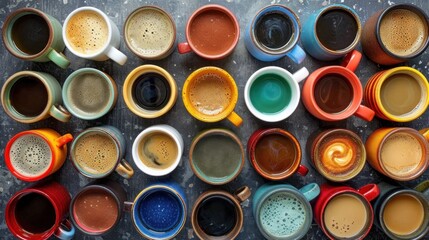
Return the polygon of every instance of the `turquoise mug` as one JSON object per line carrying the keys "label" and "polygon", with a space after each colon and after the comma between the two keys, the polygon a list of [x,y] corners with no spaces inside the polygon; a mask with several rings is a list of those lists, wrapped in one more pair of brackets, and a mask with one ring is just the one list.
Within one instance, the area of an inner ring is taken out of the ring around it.
{"label": "turquoise mug", "polygon": [[252,206],[254,218],[259,229],[263,236],[267,239],[285,240],[300,239],[305,236],[311,225],[313,217],[311,206],[309,202],[318,196],[320,192],[319,186],[315,183],[311,183],[299,189],[298,189],[291,185],[287,184],[265,184],[258,188],[253,197],[253,202]]}

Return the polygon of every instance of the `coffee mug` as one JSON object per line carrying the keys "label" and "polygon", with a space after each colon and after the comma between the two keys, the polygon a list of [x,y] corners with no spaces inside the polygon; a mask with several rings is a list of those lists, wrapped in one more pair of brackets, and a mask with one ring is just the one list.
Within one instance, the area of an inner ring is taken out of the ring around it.
{"label": "coffee mug", "polygon": [[289,132],[279,128],[269,128],[267,129],[260,129],[255,131],[249,138],[247,145],[247,151],[250,163],[257,172],[263,177],[269,180],[283,180],[291,176],[296,172],[303,176],[305,176],[308,172],[308,168],[301,164],[301,160],[302,154],[300,145],[297,139]]}
{"label": "coffee mug", "polygon": [[51,116],[62,122],[70,121],[71,115],[65,108],[61,106],[62,102],[61,93],[61,87],[57,80],[51,75],[47,73],[31,71],[19,71],[8,78],[4,84],[1,91],[1,100],[3,108],[8,115],[15,120],[22,123],[35,123]]}
{"label": "coffee mug", "polygon": [[231,131],[225,129],[215,128],[200,132],[192,141],[189,152],[189,161],[193,172],[199,179],[209,184],[216,185],[226,184],[236,178],[240,173],[244,165],[244,152],[242,144],[238,136]]}
{"label": "coffee mug", "polygon": [[258,229],[265,238],[271,240],[289,240],[300,239],[304,237],[308,231],[311,225],[313,217],[311,206],[309,202],[318,196],[320,192],[320,188],[316,183],[311,183],[299,189],[298,189],[291,185],[287,184],[264,184],[257,189],[253,197],[252,206],[253,213]]}
{"label": "coffee mug", "polygon": [[239,24],[234,14],[224,6],[213,4],[209,4],[203,6],[193,12],[186,25],[186,36],[187,42],[179,43],[178,48],[180,54],[187,53],[192,51],[201,57],[211,60],[221,59],[231,54],[238,42],[240,33]]}
{"label": "coffee mug", "polygon": [[243,211],[240,204],[249,198],[251,194],[250,190],[246,185],[236,190],[234,194],[221,190],[210,190],[203,193],[198,197],[193,206],[191,217],[192,226],[195,234],[201,239],[208,240],[232,240],[236,238],[240,232],[243,226],[244,218]]}
{"label": "coffee mug", "polygon": [[14,56],[23,60],[27,60],[37,62],[43,62],[52,61],[57,65],[64,69],[68,67],[70,63],[69,61],[62,53],[65,47],[63,39],[61,35],[62,27],[60,22],[53,17],[35,8],[21,8],[11,13],[6,19],[3,26],[3,41],[7,50]]}
{"label": "coffee mug", "polygon": [[425,76],[417,70],[410,67],[402,66],[375,73],[367,82],[364,91],[364,101],[368,106],[374,110],[376,115],[383,119],[398,122],[406,122],[414,120],[421,116],[426,110],[429,104],[429,98],[428,94],[429,90],[429,85]]}
{"label": "coffee mug", "polygon": [[395,4],[372,15],[366,22],[363,28],[362,35],[362,47],[365,54],[373,61],[379,64],[386,65],[392,65],[407,61],[423,53],[429,44],[429,17],[423,10],[412,4]]}
{"label": "coffee mug", "polygon": [[295,62],[299,64],[305,59],[306,55],[302,48],[297,43],[300,37],[300,24],[298,16],[289,8],[284,5],[272,4],[261,9],[247,26],[245,30],[244,42],[247,49],[252,56],[261,61],[274,61],[286,56],[287,56]]}
{"label": "coffee mug", "polygon": [[362,240],[367,236],[371,229],[374,218],[373,210],[370,201],[374,200],[379,194],[379,187],[375,184],[368,184],[356,190],[348,186],[331,186],[327,184],[322,184],[320,191],[320,195],[314,205],[314,212],[315,220],[325,234],[330,239],[351,239]]}
{"label": "coffee mug", "polygon": [[123,159],[126,151],[126,142],[119,129],[112,126],[105,125],[103,126],[88,128],[77,135],[72,144],[70,154],[72,162],[78,172],[87,177],[92,178],[101,178],[105,177],[114,171],[123,177],[128,179],[132,177],[134,173],[133,169],[126,160]]}
{"label": "coffee mug", "polygon": [[400,127],[394,127],[390,128],[379,128],[369,135],[365,144],[369,164],[377,171],[386,176],[399,181],[407,181],[415,179],[424,174],[429,164],[429,156],[428,158],[429,146],[428,142],[429,136],[429,129],[422,129],[420,132],[412,128]]}
{"label": "coffee mug", "polygon": [[302,26],[302,35],[301,37],[302,45],[308,54],[317,59],[326,61],[336,59],[342,57],[356,48],[360,40],[361,32],[361,22],[356,12],[351,8],[342,4],[332,4],[321,9],[309,16]]}
{"label": "coffee mug", "polygon": [[164,69],[158,66],[147,64],[148,65],[143,65],[136,68],[130,72],[125,80],[123,87],[123,98],[128,108],[135,114],[144,118],[154,118],[162,116],[172,108],[176,102],[178,94],[176,82],[172,76]]}
{"label": "coffee mug", "polygon": [[125,190],[123,189],[121,185],[111,180],[105,179],[101,179],[90,183],[78,191],[71,201],[70,208],[69,208],[71,220],[76,227],[85,234],[94,236],[106,234],[112,230],[119,222],[124,208],[124,203],[127,199]]}
{"label": "coffee mug", "polygon": [[326,121],[337,121],[346,119],[352,115],[355,115],[367,121],[371,121],[375,114],[373,110],[365,106],[361,105],[363,94],[362,86],[360,80],[354,73],[360,61],[362,56],[360,52],[354,50],[347,54],[343,60],[341,66],[328,66],[320,68],[310,74],[303,86],[302,95],[303,104],[310,113],[317,118]]}
{"label": "coffee mug", "polygon": [[70,195],[66,188],[58,183],[54,182],[44,182],[24,189],[14,194],[7,203],[5,211],[5,221],[8,228],[15,237],[21,239],[36,239],[47,240],[53,235],[63,240],[69,240],[73,238],[75,230],[70,221],[66,218],[70,201]]}
{"label": "coffee mug", "polygon": [[389,183],[382,182],[377,184],[380,190],[380,195],[374,203],[375,225],[387,235],[390,239],[399,240],[424,239],[427,235],[429,231],[429,203],[422,193],[418,191],[388,184]]}
{"label": "coffee mug", "polygon": [[155,60],[159,60],[165,58],[173,52],[176,42],[176,26],[171,16],[166,12],[160,8],[155,6],[143,6],[133,11],[127,18],[124,25],[124,36],[125,42],[131,51],[142,59]]}
{"label": "coffee mug", "polygon": [[133,202],[125,202],[125,206],[131,213],[132,221],[135,228],[142,237],[149,239],[172,239],[184,228],[187,215],[187,206],[185,193],[178,183],[169,182],[152,184],[141,191],[136,197]]}
{"label": "coffee mug", "polygon": [[132,154],[135,165],[143,172],[151,176],[163,176],[172,172],[178,165],[181,159],[184,147],[183,138],[177,130],[171,126],[162,124],[163,125],[154,125],[143,130],[135,139],[132,148]]}
{"label": "coffee mug", "polygon": [[99,70],[92,68],[81,68],[69,75],[63,85],[62,96],[65,106],[70,113],[79,118],[86,120],[93,120],[102,117],[111,110],[115,106],[117,99],[117,87],[115,81],[107,74]]}
{"label": "coffee mug", "polygon": [[64,27],[62,31],[62,35],[66,45],[70,52],[79,57],[97,61],[104,61],[110,58],[111,59],[121,65],[125,64],[128,57],[118,50],[120,42],[120,33],[118,28],[108,16],[100,10],[94,7],[84,6],[76,9],[69,14],[64,22]]}
{"label": "coffee mug", "polygon": [[44,129],[40,129],[28,130],[20,132],[11,138],[8,142],[5,148],[4,154],[6,166],[15,177],[23,181],[32,182],[40,180],[54,173],[59,170],[66,160],[67,152],[67,143],[73,140],[72,134],[66,134],[62,136],[54,130],[46,128]]}
{"label": "coffee mug", "polygon": [[184,84],[182,91],[182,100],[187,110],[192,116],[201,121],[208,122],[217,122],[226,118],[236,126],[240,126],[242,123],[242,118],[233,111],[238,99],[238,90],[234,78],[226,71],[217,67],[209,66],[211,67],[203,67],[196,70],[189,75]]}
{"label": "coffee mug", "polygon": [[366,152],[365,147],[360,137],[355,133],[346,129],[329,129],[331,130],[326,130],[319,133],[312,139],[308,140],[307,150],[309,151],[310,161],[313,167],[325,178],[331,181],[338,182],[343,182],[352,179],[360,173],[365,166],[366,158]]}
{"label": "coffee mug", "polygon": [[298,83],[304,80],[309,74],[308,70],[304,67],[292,74],[285,69],[275,66],[269,66],[260,69],[251,75],[249,79],[247,80],[244,91],[244,97],[246,105],[249,110],[253,115],[261,120],[268,122],[276,122],[281,121],[289,117],[295,110],[299,104],[300,96],[300,89]]}

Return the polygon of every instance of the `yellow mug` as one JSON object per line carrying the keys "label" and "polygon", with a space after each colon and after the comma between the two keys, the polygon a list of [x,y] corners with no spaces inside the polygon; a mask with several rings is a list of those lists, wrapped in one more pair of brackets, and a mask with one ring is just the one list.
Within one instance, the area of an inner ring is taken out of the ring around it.
{"label": "yellow mug", "polygon": [[235,82],[232,76],[226,71],[217,67],[210,66],[200,68],[191,73],[185,81],[182,91],[182,100],[187,110],[192,116],[201,121],[208,122],[217,122],[226,118],[236,126],[241,126],[243,119],[233,111],[238,99],[238,90]]}

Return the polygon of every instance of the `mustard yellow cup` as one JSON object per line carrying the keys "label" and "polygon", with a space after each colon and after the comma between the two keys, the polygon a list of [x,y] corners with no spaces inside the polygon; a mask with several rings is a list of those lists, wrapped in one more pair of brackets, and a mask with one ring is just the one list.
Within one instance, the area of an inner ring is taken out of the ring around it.
{"label": "mustard yellow cup", "polygon": [[190,115],[201,121],[208,122],[217,122],[227,118],[230,122],[236,126],[241,126],[243,119],[233,111],[238,99],[238,90],[235,82],[232,76],[226,71],[217,67],[210,66],[200,68],[191,73],[185,81],[182,91],[182,99],[185,106]]}

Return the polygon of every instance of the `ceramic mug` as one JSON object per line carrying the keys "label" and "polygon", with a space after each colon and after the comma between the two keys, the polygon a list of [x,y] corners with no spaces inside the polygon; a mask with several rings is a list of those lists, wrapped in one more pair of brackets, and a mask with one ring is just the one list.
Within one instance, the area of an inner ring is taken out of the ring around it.
{"label": "ceramic mug", "polygon": [[373,210],[370,201],[374,200],[379,194],[379,187],[375,184],[368,184],[356,190],[348,186],[331,186],[327,184],[323,184],[321,187],[320,194],[314,205],[314,219],[329,239],[354,239],[358,240],[365,239],[365,236],[370,232],[374,218]]}
{"label": "ceramic mug", "polygon": [[300,24],[298,16],[290,9],[284,5],[272,4],[261,9],[247,26],[245,30],[244,42],[247,49],[252,56],[261,61],[274,61],[286,56],[292,59],[296,63],[300,63],[305,59],[306,55],[302,48],[297,44],[300,37]]}
{"label": "ceramic mug", "polygon": [[247,146],[247,151],[251,165],[260,175],[269,180],[283,180],[291,176],[296,172],[303,176],[305,176],[308,172],[308,168],[301,164],[301,160],[302,154],[300,145],[298,141],[291,133],[279,128],[270,128],[268,129],[260,129],[255,131],[249,138]]}
{"label": "ceramic mug", "polygon": [[81,68],[69,75],[63,85],[62,96],[65,106],[71,114],[81,119],[88,120],[93,120],[101,117],[108,113],[116,104],[118,92],[116,84],[112,77],[102,71],[92,68]]}
{"label": "ceramic mug", "polygon": [[135,165],[143,172],[151,176],[164,176],[170,173],[175,169],[176,169],[181,159],[184,147],[183,139],[179,132],[174,128],[168,125],[160,124],[162,125],[154,125],[143,130],[135,139],[132,148],[132,154]]}
{"label": "ceramic mug", "polygon": [[289,117],[295,110],[299,104],[300,96],[300,89],[298,83],[304,80],[309,74],[308,70],[304,67],[292,74],[286,70],[282,68],[274,66],[269,66],[260,69],[251,75],[249,79],[247,80],[244,91],[244,97],[246,105],[249,110],[253,115],[261,120],[268,122],[276,122],[281,121]]}
{"label": "ceramic mug", "polygon": [[4,155],[6,165],[12,174],[17,178],[24,181],[32,182],[40,180],[54,173],[59,170],[66,160],[67,152],[67,143],[73,140],[72,134],[66,134],[62,136],[54,130],[46,128],[44,129],[38,129],[23,131],[18,133],[9,140],[5,148]]}
{"label": "ceramic mug", "polygon": [[238,136],[231,131],[225,129],[215,128],[213,129],[205,130],[196,135],[192,141],[189,151],[189,162],[192,170],[199,179],[209,184],[216,185],[226,184],[236,178],[240,173],[244,165],[244,152],[242,144]]}
{"label": "ceramic mug", "polygon": [[362,86],[360,80],[354,73],[361,59],[362,55],[358,51],[354,50],[347,54],[343,60],[341,66],[328,66],[320,68],[310,74],[304,84],[302,92],[302,98],[305,108],[314,116],[325,121],[337,121],[346,119],[352,115],[355,115],[367,121],[371,121],[375,114],[373,110],[365,106],[361,105],[363,94]]}
{"label": "ceramic mug", "polygon": [[233,13],[225,7],[217,4],[209,4],[203,6],[193,12],[186,25],[186,31],[185,31],[187,42],[179,43],[178,50],[180,54],[191,52],[191,51],[204,58],[211,60],[216,60],[224,58],[232,53],[239,40],[240,30],[238,21]]}
{"label": "ceramic mug", "polygon": [[429,129],[423,129],[419,131],[411,128],[401,127],[397,127],[395,128],[379,128],[369,135],[365,144],[367,155],[367,161],[374,169],[386,176],[399,181],[407,181],[415,179],[424,174],[429,165],[429,156],[428,158],[429,146],[428,142],[429,136]]}
{"label": "ceramic mug", "polygon": [[217,67],[210,66],[200,68],[191,73],[186,80],[182,89],[182,100],[187,110],[192,116],[201,121],[208,122],[217,122],[226,118],[236,126],[240,126],[242,123],[242,118],[233,111],[238,99],[238,91],[237,86],[232,76],[226,71]]}
{"label": "ceramic mug", "polygon": [[311,183],[299,189],[298,189],[291,185],[287,184],[264,184],[257,189],[253,197],[252,205],[253,215],[256,221],[257,226],[259,230],[266,239],[273,240],[290,240],[303,238],[308,231],[311,225],[313,216],[311,206],[309,202],[317,197],[320,193],[320,189],[318,185],[314,183]]}
{"label": "ceramic mug", "polygon": [[128,108],[135,114],[144,118],[154,118],[159,117],[165,114],[173,107],[176,102],[178,94],[177,85],[173,77],[164,69],[158,66],[147,64],[148,65],[143,65],[136,68],[130,72],[125,80],[123,87],[123,98]]}
{"label": "ceramic mug", "polygon": [[53,235],[63,240],[69,240],[73,238],[75,230],[70,221],[66,218],[70,201],[70,194],[64,186],[55,182],[44,182],[24,189],[14,194],[7,203],[5,211],[5,218],[6,224],[11,233],[17,238],[22,239],[40,239],[44,240],[49,239]]}
{"label": "ceramic mug", "polygon": [[111,59],[121,65],[125,64],[128,57],[118,50],[120,42],[120,33],[118,28],[108,16],[100,10],[94,7],[84,6],[76,9],[69,14],[65,20],[62,35],[66,45],[70,52],[79,57],[97,61],[104,61],[110,58]]}
{"label": "ceramic mug", "polygon": [[21,8],[11,13],[6,19],[3,26],[3,41],[7,50],[16,57],[22,59],[37,62],[43,62],[52,61],[57,65],[64,69],[68,67],[70,63],[68,59],[62,54],[65,46],[61,33],[62,29],[61,23],[53,17],[35,8]]}
{"label": "ceramic mug", "polygon": [[62,122],[70,121],[71,115],[65,108],[61,106],[62,102],[61,93],[61,87],[57,80],[50,74],[46,73],[31,71],[20,71],[9,77],[4,84],[1,91],[1,100],[3,108],[8,115],[15,120],[22,123],[35,123],[51,116]]}
{"label": "ceramic mug", "polygon": [[386,65],[392,65],[407,61],[423,53],[429,44],[429,17],[423,10],[412,4],[395,4],[370,16],[363,27],[362,36],[362,47],[365,54],[373,61],[379,64]]}
{"label": "ceramic mug", "polygon": [[246,185],[236,190],[234,194],[221,190],[210,190],[203,193],[198,197],[193,206],[191,217],[192,226],[195,234],[201,239],[208,240],[232,240],[237,237],[243,227],[244,217],[242,208],[240,204],[249,198],[251,194],[250,190]]}
{"label": "ceramic mug", "polygon": [[115,127],[107,125],[102,126],[87,128],[76,136],[71,146],[70,154],[72,162],[77,171],[86,177],[99,179],[107,176],[114,171],[123,177],[128,179],[132,177],[134,173],[134,171],[130,164],[124,159],[124,157],[126,150],[126,143],[124,138],[119,129]]}
{"label": "ceramic mug", "polygon": [[356,48],[360,40],[361,32],[361,22],[356,12],[351,8],[342,4],[332,4],[321,9],[309,16],[309,18],[303,23],[301,41],[302,41],[302,45],[308,54],[317,59],[326,61],[336,59],[342,57]]}

